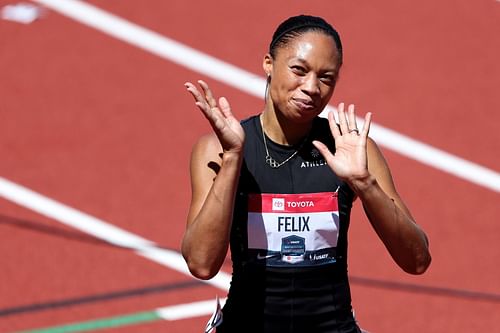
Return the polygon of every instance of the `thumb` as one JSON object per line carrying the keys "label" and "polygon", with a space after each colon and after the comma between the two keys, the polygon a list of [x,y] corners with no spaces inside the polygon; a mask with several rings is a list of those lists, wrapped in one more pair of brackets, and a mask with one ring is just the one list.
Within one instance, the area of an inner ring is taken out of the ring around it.
{"label": "thumb", "polygon": [[333,156],[332,154],[326,145],[319,141],[315,140],[312,143],[319,151],[326,161],[328,162]]}

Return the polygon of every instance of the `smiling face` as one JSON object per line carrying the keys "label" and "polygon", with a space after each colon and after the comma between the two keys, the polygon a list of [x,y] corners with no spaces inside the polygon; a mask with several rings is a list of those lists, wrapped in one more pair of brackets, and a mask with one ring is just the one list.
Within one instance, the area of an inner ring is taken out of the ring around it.
{"label": "smiling face", "polygon": [[311,31],[297,36],[284,46],[277,49],[274,59],[270,54],[265,56],[263,66],[266,73],[270,75],[269,90],[269,96],[268,107],[272,106],[276,112],[288,119],[300,122],[309,121],[320,113],[327,104],[333,93],[340,68],[339,53],[332,37],[324,33],[316,31]]}

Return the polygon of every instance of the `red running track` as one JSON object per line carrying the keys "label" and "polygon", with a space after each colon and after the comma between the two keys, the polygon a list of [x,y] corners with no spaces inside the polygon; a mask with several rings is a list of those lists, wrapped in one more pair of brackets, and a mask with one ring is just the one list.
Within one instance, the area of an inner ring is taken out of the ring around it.
{"label": "red running track", "polygon": [[[184,90],[183,82],[204,77],[48,10],[46,17],[28,26],[0,20],[0,176],[41,193],[169,248],[178,250],[189,200],[188,160],[191,147],[198,136],[210,129]],[[500,3],[492,0],[396,3],[387,1],[368,3],[310,1],[303,3],[280,0],[271,2],[257,1],[241,3],[225,0],[214,3],[149,0],[147,4],[126,0],[89,1],[108,11],[254,73],[261,75],[261,60],[276,24],[286,17],[302,12],[322,15],[340,30],[345,48],[345,65],[333,101],[355,102],[360,112],[373,111],[375,122],[499,172],[500,144],[499,124],[500,50]],[[433,264],[425,276],[407,276],[394,265],[357,205],[350,234],[350,269],[354,306],[361,325],[373,332],[465,332],[495,331],[499,325],[500,301],[498,194],[384,149],[398,187],[418,221],[430,235]],[[189,284],[193,279],[134,255],[131,251],[110,246],[0,198],[0,241],[1,260],[0,309],[143,288],[148,286]],[[12,332],[143,311],[165,306],[210,299],[222,292],[210,286],[194,284],[187,287],[127,298],[0,316],[0,332]],[[200,332],[207,317],[171,322],[164,321],[115,329],[124,332]],[[261,111],[263,101],[210,79],[215,92],[226,95],[240,118]],[[0,1],[1,7],[11,2]]]}

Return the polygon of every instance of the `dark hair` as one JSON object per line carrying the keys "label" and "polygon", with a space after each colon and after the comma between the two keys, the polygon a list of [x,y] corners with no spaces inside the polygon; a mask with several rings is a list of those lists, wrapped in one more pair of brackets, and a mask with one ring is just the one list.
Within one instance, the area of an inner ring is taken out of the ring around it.
{"label": "dark hair", "polygon": [[339,55],[339,65],[341,65],[343,60],[342,44],[338,33],[330,24],[320,17],[305,15],[299,15],[288,18],[280,24],[274,33],[269,48],[269,53],[274,59],[276,54],[277,49],[286,45],[295,38],[302,35],[307,32],[312,31],[317,31],[325,33],[327,35],[332,37],[336,45]]}

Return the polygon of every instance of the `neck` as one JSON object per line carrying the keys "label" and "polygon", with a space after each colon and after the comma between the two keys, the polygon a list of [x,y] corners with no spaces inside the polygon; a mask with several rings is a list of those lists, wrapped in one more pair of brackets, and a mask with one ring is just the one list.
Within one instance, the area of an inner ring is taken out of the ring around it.
{"label": "neck", "polygon": [[281,113],[277,112],[273,109],[266,108],[260,117],[263,129],[268,138],[274,142],[283,145],[295,145],[303,141],[303,140],[308,134],[312,126],[312,121],[305,123],[297,123],[285,118]]}

